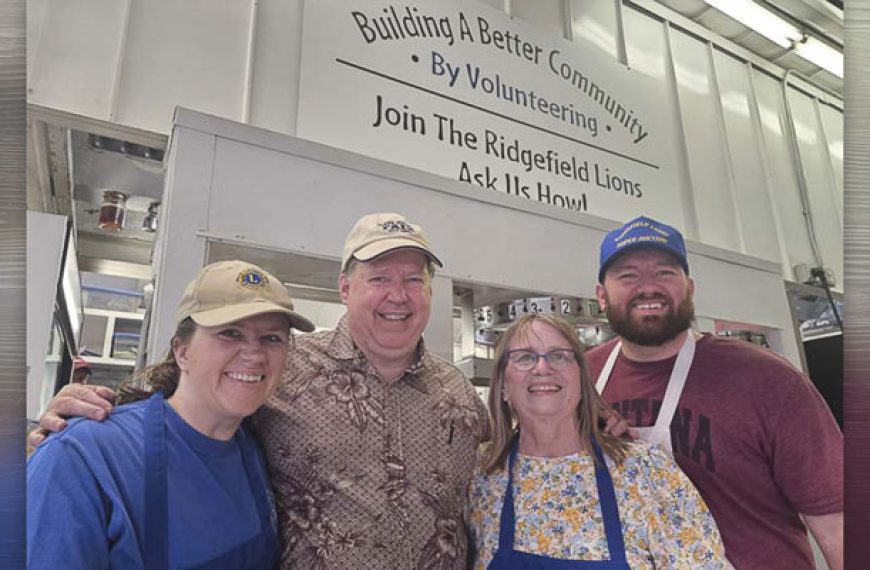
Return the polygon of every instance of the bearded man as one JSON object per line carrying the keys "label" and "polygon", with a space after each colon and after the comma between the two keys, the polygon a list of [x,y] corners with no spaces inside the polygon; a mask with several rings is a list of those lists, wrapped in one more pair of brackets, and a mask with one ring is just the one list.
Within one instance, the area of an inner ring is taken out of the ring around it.
{"label": "bearded man", "polygon": [[684,239],[677,229],[645,217],[640,217],[607,234],[601,244],[597,298],[618,337],[587,353],[587,363],[604,398],[636,427],[639,438],[659,444],[674,455],[676,461],[699,490],[717,521],[729,559],[736,568],[765,568],[814,569],[813,557],[806,530],[810,528],[831,569],[843,568],[843,514],[842,435],[828,407],[810,381],[780,356],[750,343],[692,331],[694,282],[690,277]]}

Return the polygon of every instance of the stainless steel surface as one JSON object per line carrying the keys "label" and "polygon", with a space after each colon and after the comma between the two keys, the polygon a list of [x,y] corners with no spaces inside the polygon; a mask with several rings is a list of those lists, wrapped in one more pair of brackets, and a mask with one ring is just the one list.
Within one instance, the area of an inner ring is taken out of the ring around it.
{"label": "stainless steel surface", "polygon": [[[144,157],[155,153],[136,150],[153,148],[165,150],[167,139],[163,136],[106,122],[31,105],[28,109],[27,202],[30,209],[72,216],[82,271],[93,271],[125,276],[150,275],[151,251],[154,238],[151,222],[145,224],[150,204],[161,200],[164,176],[162,161]],[[98,226],[100,204],[105,191],[119,191],[127,194],[125,226],[121,231],[109,233],[100,230]],[[94,133],[130,144],[103,144],[101,148],[94,144]],[[120,152],[122,146],[128,149],[128,153]]]}

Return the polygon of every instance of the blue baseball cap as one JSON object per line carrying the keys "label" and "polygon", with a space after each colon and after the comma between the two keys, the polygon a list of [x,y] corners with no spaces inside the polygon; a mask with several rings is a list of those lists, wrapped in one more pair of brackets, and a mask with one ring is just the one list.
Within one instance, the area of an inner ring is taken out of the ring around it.
{"label": "blue baseball cap", "polygon": [[627,251],[643,247],[659,249],[674,255],[687,274],[689,273],[686,250],[683,236],[677,229],[647,217],[641,216],[606,234],[601,243],[598,281],[603,284],[605,272],[609,264],[613,262],[617,256]]}

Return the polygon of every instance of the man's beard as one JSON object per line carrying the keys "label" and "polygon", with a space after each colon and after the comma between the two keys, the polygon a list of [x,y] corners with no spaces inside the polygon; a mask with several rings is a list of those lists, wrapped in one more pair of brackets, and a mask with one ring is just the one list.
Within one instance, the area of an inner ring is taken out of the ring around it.
{"label": "man's beard", "polygon": [[675,309],[669,304],[670,309],[661,316],[650,315],[639,317],[631,316],[631,305],[645,301],[656,301],[669,302],[663,295],[640,295],[633,298],[624,307],[616,307],[605,294],[605,312],[612,330],[627,341],[640,346],[658,346],[676,338],[679,334],[688,329],[694,319],[694,306],[689,292]]}

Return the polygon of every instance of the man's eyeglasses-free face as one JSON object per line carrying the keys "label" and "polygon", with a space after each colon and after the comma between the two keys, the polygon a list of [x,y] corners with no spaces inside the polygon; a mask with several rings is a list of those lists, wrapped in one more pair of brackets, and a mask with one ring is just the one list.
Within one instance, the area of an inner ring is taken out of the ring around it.
{"label": "man's eyeglasses-free face", "polygon": [[567,368],[571,363],[575,362],[575,355],[573,351],[569,349],[554,349],[546,353],[538,353],[529,349],[516,349],[508,351],[508,361],[516,370],[527,371],[533,369],[537,364],[540,358],[544,358],[551,368],[559,370]]}

